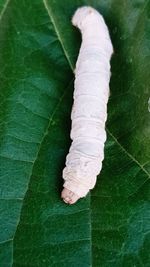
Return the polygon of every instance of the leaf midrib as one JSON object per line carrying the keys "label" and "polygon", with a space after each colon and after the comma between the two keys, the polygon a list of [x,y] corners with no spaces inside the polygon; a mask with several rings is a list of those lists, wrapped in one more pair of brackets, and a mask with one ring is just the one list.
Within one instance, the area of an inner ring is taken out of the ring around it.
{"label": "leaf midrib", "polygon": [[70,67],[73,72],[74,72],[73,64],[72,63],[65,47],[65,46],[62,36],[61,38],[61,33],[59,31],[54,18],[52,14],[52,12],[50,8],[47,4],[47,0],[43,0],[43,2],[47,11],[53,26],[56,34],[63,50],[66,58]]}
{"label": "leaf midrib", "polygon": [[11,0],[7,0],[4,5],[0,13],[0,22],[4,14],[7,9],[8,5],[10,1]]}

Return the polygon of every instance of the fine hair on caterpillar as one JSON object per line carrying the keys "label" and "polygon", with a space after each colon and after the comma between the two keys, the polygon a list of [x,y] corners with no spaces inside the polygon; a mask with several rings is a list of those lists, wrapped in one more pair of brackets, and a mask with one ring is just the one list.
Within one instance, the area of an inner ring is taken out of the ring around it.
{"label": "fine hair on caterpillar", "polygon": [[66,165],[62,172],[64,181],[63,187],[69,190],[80,198],[85,197],[90,190],[93,189],[96,183],[97,176],[100,172],[102,167],[102,162],[104,158],[104,146],[106,139],[105,125],[107,117],[107,105],[110,93],[109,84],[111,75],[110,66],[110,60],[113,53],[113,47],[110,38],[108,29],[102,16],[98,11],[91,7],[86,6],[78,9],[77,10],[72,18],[72,24],[80,30],[82,37],[82,41],[75,68],[74,94],[73,96],[74,100],[71,113],[72,126],[70,135],[72,142],[66,160]]}

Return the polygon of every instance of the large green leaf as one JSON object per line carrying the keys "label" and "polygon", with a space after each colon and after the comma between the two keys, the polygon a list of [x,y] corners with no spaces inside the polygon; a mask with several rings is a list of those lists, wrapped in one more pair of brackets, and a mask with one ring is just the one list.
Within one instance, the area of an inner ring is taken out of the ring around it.
{"label": "large green leaf", "polygon": [[[0,45],[1,87],[0,91],[1,105],[1,127],[0,131],[1,141],[0,163],[1,167],[0,189],[0,267],[33,267],[70,266],[117,267],[150,266],[150,258],[149,254],[150,246],[150,211],[149,206],[150,188],[148,187],[150,175],[149,174],[150,134],[148,100],[149,96],[149,75],[150,61],[149,43],[150,39],[148,13],[149,2],[142,0],[124,1],[110,0],[92,1],[70,0],[57,1],[27,0],[23,1],[15,0],[0,0]],[[107,140],[105,147],[105,158],[102,171],[98,178],[96,186],[86,198],[82,199],[72,206],[65,205],[60,198],[63,183],[62,172],[70,144],[70,113],[72,104],[73,86],[73,70],[80,45],[81,37],[78,31],[72,27],[70,20],[77,7],[85,4],[95,6],[104,16],[109,27],[115,51],[112,61],[111,95],[108,107]]]}

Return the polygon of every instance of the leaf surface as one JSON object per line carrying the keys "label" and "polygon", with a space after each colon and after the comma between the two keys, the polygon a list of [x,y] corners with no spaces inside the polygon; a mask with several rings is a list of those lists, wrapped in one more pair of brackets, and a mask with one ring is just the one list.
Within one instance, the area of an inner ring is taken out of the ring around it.
{"label": "leaf surface", "polygon": [[[0,157],[1,172],[0,181],[1,187],[0,194],[0,223],[1,227],[0,240],[0,262],[2,267],[13,267],[90,266],[96,267],[149,266],[150,262],[149,254],[150,244],[149,233],[150,227],[149,198],[150,194],[149,185],[149,169],[150,135],[148,102],[149,96],[149,51],[148,12],[149,2],[143,1],[127,1],[122,3],[114,0],[100,1],[71,1],[37,0],[27,1],[13,0],[9,1],[0,1],[1,14],[0,19],[0,42],[1,88],[0,92],[1,106],[0,116],[1,122],[1,144]],[[73,72],[81,41],[80,33],[72,26],[70,20],[76,8],[84,4],[94,6],[103,14],[108,25],[115,51],[111,64],[112,75],[110,84],[111,94],[108,106],[107,139],[105,146],[105,158],[102,171],[97,180],[96,186],[86,198],[79,201],[76,205],[68,206],[63,203],[60,198],[62,187],[62,171],[71,141],[69,136],[71,123],[70,118],[73,90]]]}

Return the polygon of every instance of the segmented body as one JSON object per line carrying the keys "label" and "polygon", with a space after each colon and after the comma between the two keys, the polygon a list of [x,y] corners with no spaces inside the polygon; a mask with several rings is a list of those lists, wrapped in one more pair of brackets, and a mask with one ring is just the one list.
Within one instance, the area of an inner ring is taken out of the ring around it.
{"label": "segmented body", "polygon": [[109,96],[109,83],[111,74],[110,69],[110,61],[113,51],[113,49],[108,30],[103,18],[96,10],[90,7],[82,7],[77,10],[73,17],[72,24],[79,28],[82,34],[82,42],[76,64],[75,73],[75,80],[74,101],[71,116],[72,122],[71,135],[72,143],[68,154],[66,158],[66,166],[63,171],[64,186],[81,197],[86,196],[90,189],[94,188],[97,176],[100,172],[102,167],[102,162],[104,158],[104,146],[106,139],[105,123],[107,118],[107,104]]}

